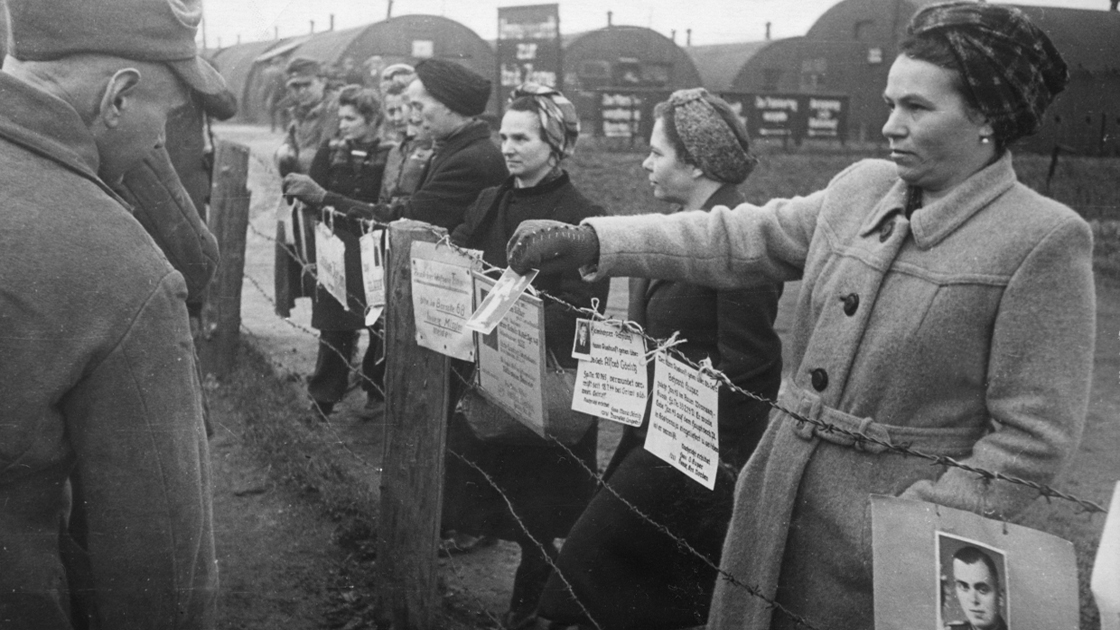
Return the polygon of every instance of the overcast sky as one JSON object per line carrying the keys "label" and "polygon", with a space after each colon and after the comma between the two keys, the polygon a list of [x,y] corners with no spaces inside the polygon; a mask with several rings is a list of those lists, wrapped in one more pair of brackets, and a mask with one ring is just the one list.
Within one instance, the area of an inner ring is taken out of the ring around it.
{"label": "overcast sky", "polygon": [[[764,38],[766,21],[772,22],[772,37],[777,38],[802,35],[836,0],[559,0],[562,31],[572,33],[606,27],[607,11],[613,11],[614,24],[645,26],[668,36],[673,28],[678,31],[677,43],[684,43],[686,29],[692,28],[692,43],[696,45],[760,40]],[[203,0],[206,19],[205,29],[208,46],[228,46],[234,43],[273,38],[275,27],[281,37],[306,34],[310,29],[309,20],[315,20],[315,31],[325,30],[333,13],[336,30],[385,20],[389,0]],[[497,7],[545,3],[528,0],[393,0],[393,15],[414,14],[441,15],[464,24],[489,41],[496,37]],[[1017,0],[1012,3],[1107,10],[1109,0]]]}

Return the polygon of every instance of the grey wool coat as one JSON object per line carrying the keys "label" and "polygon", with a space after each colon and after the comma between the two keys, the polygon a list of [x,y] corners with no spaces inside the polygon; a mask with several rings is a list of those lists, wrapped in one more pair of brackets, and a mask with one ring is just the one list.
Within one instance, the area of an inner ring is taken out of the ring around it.
{"label": "grey wool coat", "polygon": [[[826,189],[805,197],[670,216],[588,219],[601,241],[598,275],[669,278],[729,289],[802,278],[792,342],[792,372],[784,381],[778,402],[784,409],[933,454],[951,456],[980,468],[1043,483],[1050,483],[1076,449],[1087,409],[1095,323],[1090,229],[1073,211],[1018,184],[1008,153],[939,199],[905,218],[906,185],[897,178],[895,165],[878,159],[859,162],[835,177]],[[738,480],[733,518],[724,545],[721,568],[819,628],[870,628],[873,624],[870,494],[902,496],[1006,519],[1022,511],[1036,495],[1028,489],[847,439],[775,410],[768,431]],[[718,580],[708,621],[710,629],[795,627],[789,615],[722,578]]]}

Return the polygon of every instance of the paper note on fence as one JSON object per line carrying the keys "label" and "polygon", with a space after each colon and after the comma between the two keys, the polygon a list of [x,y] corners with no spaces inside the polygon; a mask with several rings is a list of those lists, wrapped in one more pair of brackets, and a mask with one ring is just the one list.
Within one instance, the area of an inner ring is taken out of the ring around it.
{"label": "paper note on fence", "polygon": [[[541,299],[523,293],[509,309],[507,314],[490,334],[479,335],[477,347],[479,388],[487,398],[543,435],[545,423],[544,391],[545,349],[543,329],[544,325],[544,309]],[[485,299],[494,289],[496,281],[481,274],[475,273],[476,302],[485,303]]]}
{"label": "paper note on fence", "polygon": [[1101,617],[1101,630],[1120,630],[1120,482],[1116,482],[1112,499],[1101,537],[1091,579],[1091,589]]}
{"label": "paper note on fence", "polygon": [[631,426],[640,426],[645,411],[647,396],[647,373],[644,359],[645,349],[643,338],[633,333],[619,329],[616,325],[594,321],[590,323],[590,358],[579,362],[571,409]]}
{"label": "paper note on fence", "polygon": [[507,268],[474,313],[468,319],[465,325],[468,329],[484,334],[490,334],[529,285],[539,272],[535,269],[523,276],[519,275],[511,269]]}
{"label": "paper note on fence", "polygon": [[718,444],[718,398],[719,384],[715,379],[670,357],[665,352],[659,352],[656,357],[652,407],[645,448],[709,489],[713,489],[719,461]]}
{"label": "paper note on fence", "polygon": [[318,283],[344,307],[344,309],[349,310],[345,271],[345,246],[341,240],[333,234],[330,228],[324,223],[317,223],[315,230],[316,268],[316,275]]}
{"label": "paper note on fence", "polygon": [[411,283],[417,344],[454,358],[469,361],[474,361],[473,333],[463,326],[473,307],[473,286],[471,271],[474,261],[450,248],[432,243],[413,242],[411,254]]}
{"label": "paper note on fence", "polygon": [[383,241],[384,230],[374,230],[362,236],[359,241],[363,282],[367,307],[365,321],[366,326],[374,325],[385,308],[385,273]]}

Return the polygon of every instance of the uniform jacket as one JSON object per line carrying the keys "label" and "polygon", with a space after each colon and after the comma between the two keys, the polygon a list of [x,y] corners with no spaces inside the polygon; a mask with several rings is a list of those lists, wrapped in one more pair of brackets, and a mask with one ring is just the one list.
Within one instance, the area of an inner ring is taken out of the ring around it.
{"label": "uniform jacket", "polygon": [[[936,455],[952,456],[977,467],[1043,483],[1050,482],[1077,448],[1087,409],[1095,322],[1090,230],[1073,211],[1018,184],[1008,153],[908,219],[902,214],[907,190],[888,161],[863,161],[840,173],[824,190],[805,197],[664,218],[591,219],[601,242],[600,273],[689,280],[726,289],[803,278],[792,342],[793,371],[784,382],[779,401],[784,409]],[[901,496],[1005,518],[1018,514],[1037,494],[1027,488],[945,467],[822,431],[779,411],[738,482],[735,511],[725,544],[722,568],[820,627],[870,627],[873,612],[869,493]],[[709,628],[792,627],[790,618],[725,581],[717,581]]]}
{"label": "uniform jacket", "polygon": [[345,203],[338,210],[370,217],[376,216],[385,221],[403,218],[421,221],[452,231],[464,220],[464,214],[483,189],[501,184],[508,174],[501,153],[490,138],[490,128],[484,121],[472,120],[455,132],[437,148],[411,197],[400,203],[378,206],[356,202]]}
{"label": "uniform jacket", "polygon": [[[0,616],[14,628],[70,629],[70,592],[83,601],[97,628],[208,628],[213,626],[217,577],[211,523],[210,465],[186,306],[187,285],[118,197],[97,176],[99,157],[94,141],[76,112],[66,103],[0,71],[0,190],[4,191],[4,211],[0,217],[0,329],[0,506]],[[83,517],[81,530],[65,531],[72,508]],[[68,580],[61,558],[64,547],[74,575]]]}
{"label": "uniform jacket", "polygon": [[[310,177],[328,191],[321,206],[339,207],[349,200],[376,202],[380,191],[387,155],[393,145],[382,145],[378,139],[371,142],[354,142],[342,140],[325,141],[320,147],[311,165]],[[364,327],[366,302],[362,271],[359,239],[364,231],[360,221],[337,217],[327,220],[333,232],[345,245],[344,259],[349,311],[320,285],[316,286],[312,310],[312,327],[321,330],[358,330]]]}

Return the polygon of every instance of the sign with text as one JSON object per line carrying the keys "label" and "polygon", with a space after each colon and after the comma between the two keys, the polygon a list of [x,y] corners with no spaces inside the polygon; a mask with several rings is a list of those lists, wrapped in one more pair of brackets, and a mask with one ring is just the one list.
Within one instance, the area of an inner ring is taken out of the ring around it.
{"label": "sign with text", "polygon": [[504,107],[513,88],[525,82],[532,82],[562,90],[560,83],[563,73],[558,4],[544,4],[540,5],[498,7],[498,27],[497,56],[500,92],[498,96],[500,107]]}
{"label": "sign with text", "polygon": [[374,230],[360,237],[359,241],[362,275],[366,301],[366,309],[365,326],[373,326],[379,318],[385,307],[385,263],[384,238],[385,230]]}
{"label": "sign with text", "polygon": [[345,245],[332,231],[325,223],[317,223],[315,231],[316,263],[316,275],[318,283],[343,306],[344,310],[349,310],[347,295],[345,268]]}
{"label": "sign with text", "polygon": [[592,321],[590,325],[590,345],[589,358],[580,360],[577,372],[572,404],[573,410],[632,426],[640,426],[645,411],[647,396],[647,374],[644,356],[645,348],[643,339],[638,335],[604,322]]}
{"label": "sign with text", "polygon": [[731,104],[746,127],[749,136],[764,138],[787,138],[799,143],[802,139],[835,139],[843,141],[847,139],[847,122],[849,107],[849,97],[844,95],[781,93],[753,94],[748,93],[726,93],[720,95]]}
{"label": "sign with text", "polygon": [[664,352],[658,352],[656,358],[652,405],[645,449],[667,462],[710,490],[714,489],[719,460],[717,419],[719,383],[713,378],[670,357]]}
{"label": "sign with text", "polygon": [[[479,387],[483,396],[542,435],[547,421],[543,386],[545,375],[544,310],[542,301],[538,298],[522,293],[490,334],[479,334],[477,346],[477,376]],[[482,303],[494,290],[496,281],[476,271],[474,275],[476,303]]]}
{"label": "sign with text", "polygon": [[474,361],[473,333],[463,325],[473,310],[473,285],[471,272],[478,262],[449,247],[433,243],[413,242],[411,254],[411,283],[417,344],[454,358],[469,361]]}

